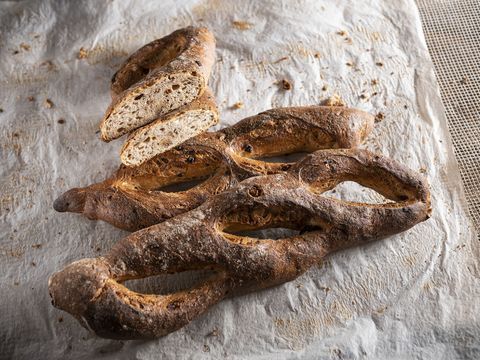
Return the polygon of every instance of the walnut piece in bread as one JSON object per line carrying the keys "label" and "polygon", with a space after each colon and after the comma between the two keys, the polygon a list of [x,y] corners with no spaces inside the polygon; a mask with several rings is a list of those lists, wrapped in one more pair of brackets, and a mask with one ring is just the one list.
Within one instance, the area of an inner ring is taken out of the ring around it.
{"label": "walnut piece in bread", "polygon": [[129,57],[113,77],[111,87],[112,101],[100,125],[102,140],[108,142],[149,123],[163,115],[188,104],[203,94],[206,88],[215,56],[215,40],[213,34],[205,28],[188,27],[176,31],[165,37],[154,41],[142,47]]}

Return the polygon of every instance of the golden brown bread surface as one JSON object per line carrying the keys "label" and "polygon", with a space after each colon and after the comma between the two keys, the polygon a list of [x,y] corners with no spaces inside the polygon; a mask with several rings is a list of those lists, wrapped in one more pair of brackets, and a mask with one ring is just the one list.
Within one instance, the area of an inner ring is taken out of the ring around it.
{"label": "golden brown bread surface", "polygon": [[[273,109],[245,119],[234,125],[214,133],[201,134],[187,141],[180,146],[159,155],[139,166],[130,168],[123,166],[110,178],[101,183],[82,188],[75,188],[68,191],[55,200],[54,205],[55,210],[81,213],[90,219],[100,219],[125,230],[134,231],[153,225],[195,208],[212,196],[228,189],[244,179],[258,175],[280,173],[290,168],[294,163],[280,163],[268,162],[268,157],[300,152],[312,152],[319,149],[332,148],[350,148],[358,146],[370,132],[374,122],[374,117],[362,111],[343,107],[309,106]],[[174,184],[187,183],[191,181],[204,181],[188,190],[177,192],[168,192],[165,187]]]}
{"label": "golden brown bread surface", "polygon": [[129,57],[113,77],[111,87],[112,101],[100,125],[102,140],[110,141],[151,122],[171,111],[188,104],[202,94],[207,86],[215,55],[215,38],[206,28],[187,27],[178,30],[163,38],[154,41],[142,47]]}
{"label": "golden brown bread surface", "polygon": [[[104,256],[75,262],[52,276],[49,282],[49,290],[55,306],[72,314],[86,327],[103,337],[121,339],[153,338],[165,335],[180,328],[226,297],[273,286],[294,279],[331,252],[373,241],[406,230],[430,216],[430,196],[426,181],[418,174],[385,157],[362,150],[337,150],[318,150],[290,167],[288,171],[275,174],[253,177],[210,199],[196,209],[130,235],[118,243]],[[165,295],[142,294],[131,291],[121,284],[124,280],[148,277],[153,275],[210,268],[215,274],[191,289]],[[354,181],[371,188],[393,201],[382,204],[355,203],[327,197],[321,194],[343,181]],[[234,234],[239,231],[280,227],[298,230],[298,235],[275,240],[254,238]]]}

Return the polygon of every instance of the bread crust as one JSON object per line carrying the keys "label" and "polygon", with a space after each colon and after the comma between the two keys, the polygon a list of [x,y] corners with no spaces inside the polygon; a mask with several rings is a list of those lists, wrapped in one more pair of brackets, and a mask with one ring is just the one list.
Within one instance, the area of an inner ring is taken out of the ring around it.
{"label": "bread crust", "polygon": [[[49,290],[55,306],[72,314],[101,337],[121,339],[153,338],[163,336],[183,326],[226,297],[266,288],[292,280],[330,253],[353,246],[357,246],[401,232],[429,218],[431,210],[428,186],[424,178],[392,160],[365,150],[350,149],[318,150],[292,166],[288,172],[253,177],[210,199],[196,209],[132,234],[120,241],[103,257],[77,261],[52,276],[49,282]],[[163,295],[149,295],[133,292],[121,284],[124,280],[197,269],[212,269],[215,273],[212,277],[185,291]],[[381,204],[354,203],[327,197],[321,194],[342,181],[353,181],[372,188],[394,202]],[[233,232],[249,229],[264,229],[272,227],[284,227],[301,231],[298,235],[275,240],[239,236]]]}
{"label": "bread crust", "polygon": [[[207,28],[190,26],[176,31],[166,37],[155,40],[139,49],[127,59],[113,77],[111,87],[112,102],[108,108],[100,124],[102,140],[107,142],[119,137],[135,129],[126,127],[112,134],[109,130],[109,118],[119,107],[129,103],[133,103],[140,94],[162,80],[176,74],[184,74],[188,76],[198,78],[200,82],[200,86],[197,96],[202,95],[207,85],[215,57],[215,39],[213,35]],[[146,120],[145,124],[155,120],[155,116]]]}
{"label": "bread crust", "polygon": [[[273,109],[245,119],[232,126],[213,133],[201,134],[187,141],[180,146],[159,155],[137,167],[121,166],[113,176],[103,182],[83,188],[75,188],[68,191],[55,200],[54,205],[55,210],[81,213],[90,219],[100,219],[124,230],[135,231],[158,223],[195,208],[212,196],[228,189],[244,179],[257,175],[281,173],[291,168],[294,163],[276,163],[264,161],[260,158],[304,151],[308,152],[328,148],[352,148],[360,145],[373,127],[374,117],[362,111],[343,107],[308,106]],[[177,192],[166,192],[161,189],[168,185],[202,179],[203,182],[185,191]]]}
{"label": "bread crust", "polygon": [[[121,150],[121,162],[127,166],[137,166],[149,160],[153,157],[178,145],[184,141],[180,140],[179,134],[172,134],[162,137],[168,137],[162,140],[167,143],[161,147],[156,146],[156,153],[149,158],[144,158],[142,162],[131,160],[131,151],[144,135],[157,129],[167,126],[172,120],[176,119],[185,114],[201,111],[207,114],[213,115],[213,119],[204,125],[200,124],[191,138],[205,131],[210,127],[218,123],[218,111],[214,96],[208,88],[199,98],[188,104],[154,121],[131,133],[129,137],[124,144]],[[146,143],[142,145],[148,146]]]}

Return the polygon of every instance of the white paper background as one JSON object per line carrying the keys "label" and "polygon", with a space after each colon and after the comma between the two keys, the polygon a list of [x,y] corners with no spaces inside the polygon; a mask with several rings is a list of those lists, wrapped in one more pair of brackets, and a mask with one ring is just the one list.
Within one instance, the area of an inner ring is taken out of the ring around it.
{"label": "white paper background", "polygon": [[[0,357],[7,359],[126,359],[223,358],[354,359],[358,358],[429,359],[472,359],[480,357],[478,242],[465,215],[463,196],[434,76],[413,0],[391,1],[242,1],[238,0],[176,1],[45,1],[5,2],[0,4],[0,181]],[[115,341],[100,339],[84,330],[73,318],[51,306],[47,288],[48,275],[72,261],[101,254],[126,234],[103,222],[92,222],[75,214],[58,214],[51,209],[54,198],[65,190],[102,180],[117,167],[120,141],[106,144],[98,140],[97,125],[109,101],[109,81],[118,66],[135,48],[189,24],[207,25],[217,37],[217,61],[210,81],[221,110],[222,125],[231,124],[244,117],[273,107],[316,104],[336,92],[351,106],[386,115],[368,139],[366,147],[392,157],[414,169],[425,171],[432,187],[433,218],[407,232],[371,245],[335,254],[293,282],[272,289],[222,302],[202,317],[169,336],[153,341]],[[283,91],[274,83],[285,78],[293,85],[292,91]],[[252,24],[248,30],[237,29],[232,21],[245,21]],[[89,51],[87,59],[76,59],[81,46]],[[229,107],[240,100],[245,106],[235,111]],[[43,106],[47,97],[54,103],[53,109]],[[218,336],[207,335],[218,328]]]}

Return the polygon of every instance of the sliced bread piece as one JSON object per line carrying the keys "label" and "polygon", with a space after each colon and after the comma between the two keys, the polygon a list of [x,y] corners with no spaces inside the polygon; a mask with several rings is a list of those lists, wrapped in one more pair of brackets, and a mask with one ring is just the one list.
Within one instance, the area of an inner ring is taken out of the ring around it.
{"label": "sliced bread piece", "polygon": [[146,45],[134,53],[121,67],[113,77],[111,87],[112,101],[100,125],[102,141],[110,141],[149,123],[163,115],[188,104],[204,93],[215,57],[215,40],[213,34],[206,28],[187,27],[176,31],[165,37],[154,41]]}
{"label": "sliced bread piece", "polygon": [[125,143],[121,151],[121,162],[128,166],[136,166],[143,163],[157,155],[166,151],[203,132],[212,126],[218,123],[218,112],[214,98],[209,89],[206,89],[201,97],[186,105],[133,132]]}

